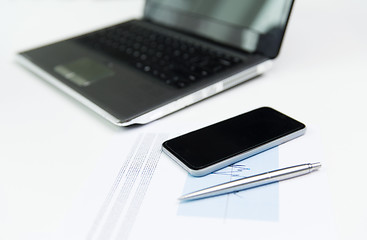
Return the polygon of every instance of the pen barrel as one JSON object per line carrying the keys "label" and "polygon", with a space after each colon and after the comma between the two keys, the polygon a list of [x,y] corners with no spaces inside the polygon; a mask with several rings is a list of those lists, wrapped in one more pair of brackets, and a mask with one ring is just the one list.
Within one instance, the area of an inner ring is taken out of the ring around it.
{"label": "pen barrel", "polygon": [[223,189],[221,194],[238,191],[256,187],[288,179],[296,177],[310,173],[312,171],[316,170],[314,164],[301,164],[303,165],[294,166],[264,173],[241,179],[220,185],[218,185],[218,190]]}
{"label": "pen barrel", "polygon": [[306,174],[307,174],[320,168],[322,164],[318,163],[307,163],[309,164],[304,164],[290,167],[277,170],[273,171],[267,173],[269,177],[275,181],[280,181],[300,176]]}
{"label": "pen barrel", "polygon": [[204,198],[243,190],[260,186],[284,180],[296,177],[307,174],[322,167],[320,163],[307,163],[309,164],[304,164],[281,169],[268,172],[244,178],[230,182],[218,185],[211,187],[183,196],[182,199],[194,200],[195,199]]}

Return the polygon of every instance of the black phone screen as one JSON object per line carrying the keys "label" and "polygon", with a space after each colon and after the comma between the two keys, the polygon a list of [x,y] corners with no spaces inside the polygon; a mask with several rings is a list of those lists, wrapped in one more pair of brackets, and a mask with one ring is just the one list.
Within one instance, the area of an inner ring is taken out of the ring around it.
{"label": "black phone screen", "polygon": [[223,121],[166,141],[162,144],[166,149],[189,168],[195,170],[199,170],[222,161],[229,158],[253,149],[287,135],[305,128],[305,125],[269,107],[263,107]]}

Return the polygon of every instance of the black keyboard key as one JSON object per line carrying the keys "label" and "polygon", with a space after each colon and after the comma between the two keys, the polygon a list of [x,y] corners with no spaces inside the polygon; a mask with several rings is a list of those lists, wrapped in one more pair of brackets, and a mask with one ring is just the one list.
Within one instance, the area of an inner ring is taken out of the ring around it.
{"label": "black keyboard key", "polygon": [[231,66],[232,63],[229,61],[225,59],[221,58],[220,60],[219,58],[219,61],[222,65],[227,66]]}

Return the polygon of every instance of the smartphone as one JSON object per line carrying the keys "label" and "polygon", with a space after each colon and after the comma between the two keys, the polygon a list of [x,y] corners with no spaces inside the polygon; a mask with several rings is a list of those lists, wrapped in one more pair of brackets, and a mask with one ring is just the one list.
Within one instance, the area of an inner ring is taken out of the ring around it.
{"label": "smartphone", "polygon": [[166,141],[162,145],[162,150],[171,158],[193,176],[203,176],[273,147],[300,136],[305,133],[306,127],[304,124],[285,115],[269,107],[262,107],[226,120],[211,125]]}

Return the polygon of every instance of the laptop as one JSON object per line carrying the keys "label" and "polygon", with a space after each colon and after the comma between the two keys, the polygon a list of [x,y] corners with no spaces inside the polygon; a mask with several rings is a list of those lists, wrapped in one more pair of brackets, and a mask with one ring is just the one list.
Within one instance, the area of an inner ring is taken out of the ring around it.
{"label": "laptop", "polygon": [[273,60],[278,55],[294,0],[146,0],[142,19],[135,19],[92,32],[37,48],[21,52],[17,56],[19,63],[87,106],[111,122],[119,126],[126,126],[134,124],[146,124],[225,90],[264,73],[270,69]]}

